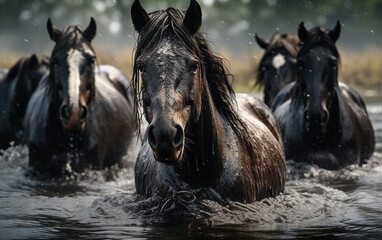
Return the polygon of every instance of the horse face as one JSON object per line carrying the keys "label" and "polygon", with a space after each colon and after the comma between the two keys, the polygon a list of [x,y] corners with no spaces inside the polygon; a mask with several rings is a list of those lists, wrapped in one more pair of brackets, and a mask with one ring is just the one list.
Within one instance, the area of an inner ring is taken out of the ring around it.
{"label": "horse face", "polygon": [[148,130],[148,140],[151,147],[157,160],[169,164],[174,164],[181,158],[184,149],[185,133],[185,129],[193,111],[193,106],[195,101],[201,101],[194,98],[198,96],[194,92],[199,90],[200,75],[199,62],[188,50],[176,44],[169,38],[165,38],[159,45],[155,53],[151,54],[149,58],[141,58],[138,63],[142,78],[142,91],[143,105],[146,118],[150,124]]}
{"label": "horse face", "polygon": [[50,74],[51,78],[53,91],[59,106],[58,114],[65,130],[73,132],[84,131],[88,115],[88,106],[95,94],[95,79],[94,70],[96,57],[90,43],[95,34],[95,23],[93,19],[87,29],[83,32],[76,28],[72,29],[68,29],[64,32],[60,31],[53,26],[50,26],[48,21],[48,29],[52,39],[56,41],[56,46],[52,53]]}
{"label": "horse face", "polygon": [[264,73],[265,92],[271,93],[269,95],[272,99],[266,99],[271,103],[273,99],[281,89],[287,84],[294,79],[296,60],[286,49],[282,48],[278,48],[271,51],[269,55],[261,62],[261,69]]}
{"label": "horse face", "polygon": [[[142,80],[142,90],[143,106],[146,119],[150,124],[147,131],[149,143],[156,159],[161,162],[168,164],[175,164],[181,159],[184,151],[185,131],[192,115],[197,115],[200,110],[200,106],[195,110],[194,102],[200,102],[201,77],[200,62],[196,55],[184,44],[182,44],[183,39],[173,32],[164,32],[155,44],[154,50],[150,49],[147,45],[142,46],[138,40],[138,48],[140,53],[135,56],[135,68],[140,69]],[[195,0],[191,0],[182,23],[186,30],[183,35],[191,38],[200,30],[202,15],[200,6]],[[141,34],[151,22],[150,16],[143,8],[138,0],[134,0],[131,11],[132,19],[135,29]]]}
{"label": "horse face", "polygon": [[332,54],[332,52],[327,48],[319,46],[309,50],[306,55],[302,56],[298,59],[300,80],[301,86],[303,90],[305,103],[304,118],[306,132],[312,132],[318,134],[324,134],[329,120],[331,97],[333,95],[337,76],[338,58]]}

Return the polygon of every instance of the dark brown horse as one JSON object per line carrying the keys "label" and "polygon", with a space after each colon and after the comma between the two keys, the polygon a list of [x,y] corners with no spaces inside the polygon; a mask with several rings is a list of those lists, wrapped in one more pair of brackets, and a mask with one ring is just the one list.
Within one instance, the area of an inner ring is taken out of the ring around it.
{"label": "dark brown horse", "polygon": [[265,52],[259,64],[256,86],[264,86],[264,101],[270,108],[273,100],[281,89],[285,87],[289,82],[295,81],[296,75],[296,59],[299,49],[299,44],[300,42],[297,36],[292,34],[287,34],[275,33],[269,41],[264,40],[256,34],[255,39],[259,46],[265,50]]}
{"label": "dark brown horse", "polygon": [[316,27],[307,32],[302,22],[299,27],[299,38],[303,44],[298,55],[298,79],[284,88],[277,96],[272,107],[280,124],[284,140],[287,159],[313,163],[328,169],[337,169],[350,164],[362,164],[374,154],[375,140],[373,128],[367,113],[365,105],[360,95],[347,85],[338,82],[338,68],[340,57],[335,44],[340,34],[341,26],[338,21],[336,27],[332,30]]}
{"label": "dark brown horse", "polygon": [[96,23],[92,17],[90,24],[85,30],[79,26],[68,26],[62,31],[58,29],[48,20],[47,26],[50,38],[56,43],[51,55],[50,72],[43,78],[31,99],[27,110],[25,122],[29,151],[30,165],[40,173],[52,176],[59,176],[66,170],[73,169],[78,172],[87,167],[101,169],[116,164],[122,164],[122,158],[126,155],[129,145],[135,142],[136,125],[133,116],[133,105],[127,90],[129,83],[128,79],[118,70],[110,66],[104,66],[96,67],[96,55],[91,43],[96,34]]}
{"label": "dark brown horse", "polygon": [[23,139],[23,124],[24,116],[26,111],[27,105],[41,78],[49,70],[49,58],[45,56],[38,57],[34,54],[30,56],[21,58],[9,71],[4,70],[3,73],[6,73],[2,79],[0,75],[0,149],[4,149],[10,146],[10,144],[19,144]]}
{"label": "dark brown horse", "polygon": [[186,13],[173,8],[157,11],[147,14],[138,1],[134,2],[131,10],[134,27],[139,33],[138,41],[134,61],[133,86],[135,93],[135,109],[137,115],[140,104],[143,104],[144,114],[149,124],[135,167],[135,180],[137,193],[147,197],[159,194],[167,195],[177,191],[207,187],[215,189],[224,198],[249,202],[278,195],[284,189],[285,173],[286,169],[283,148],[278,126],[269,109],[260,101],[248,95],[239,95],[236,100],[222,59],[212,52],[204,36],[199,30],[201,24],[202,14],[200,6],[195,0],[192,0]]}

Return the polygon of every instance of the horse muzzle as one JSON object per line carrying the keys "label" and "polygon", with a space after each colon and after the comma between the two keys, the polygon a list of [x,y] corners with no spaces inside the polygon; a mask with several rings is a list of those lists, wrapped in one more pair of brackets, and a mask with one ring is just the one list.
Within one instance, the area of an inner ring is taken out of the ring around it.
{"label": "horse muzzle", "polygon": [[157,124],[151,123],[148,129],[148,141],[151,148],[154,154],[155,159],[160,162],[170,165],[173,165],[180,161],[181,157],[182,158],[184,146],[184,132],[183,128],[179,125],[175,124],[171,127],[161,124]]}
{"label": "horse muzzle", "polygon": [[64,128],[65,129],[70,132],[80,132],[84,130],[85,129],[86,121],[88,113],[88,108],[85,106],[81,104],[77,107],[73,107],[65,104],[61,106],[60,111],[60,118],[63,124]]}

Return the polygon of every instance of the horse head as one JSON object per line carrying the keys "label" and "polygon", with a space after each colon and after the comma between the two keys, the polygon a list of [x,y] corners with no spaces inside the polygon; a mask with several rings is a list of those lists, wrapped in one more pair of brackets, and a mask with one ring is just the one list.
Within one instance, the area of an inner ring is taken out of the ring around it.
{"label": "horse head", "polygon": [[269,41],[262,39],[259,35],[255,34],[255,39],[259,46],[265,50],[264,55],[261,60],[258,69],[258,75],[256,85],[264,85],[264,102],[269,106],[270,106],[274,98],[281,89],[290,82],[295,80],[296,66],[296,59],[299,49],[299,40],[297,36],[292,34],[287,34],[275,33]]}
{"label": "horse head", "polygon": [[339,54],[335,44],[339,37],[341,28],[339,21],[333,30],[329,30],[317,27],[307,31],[302,21],[299,27],[298,32],[300,40],[303,44],[297,57],[298,69],[298,86],[305,105],[304,114],[304,128],[306,133],[314,133],[313,135],[319,136],[324,134],[329,121],[332,104],[338,89],[338,74]]}
{"label": "horse head", "polygon": [[[173,8],[166,9],[166,15],[161,10],[149,14],[145,11],[138,1],[134,2],[131,11],[134,27],[139,33],[137,49],[135,55],[133,80],[135,92],[141,91],[144,113],[149,125],[147,133],[148,140],[156,160],[168,164],[175,164],[181,159],[184,152],[185,142],[185,130],[191,122],[195,122],[200,114],[201,108],[201,96],[203,68],[200,51],[194,37],[201,34],[199,30],[201,24],[201,8],[195,0],[191,0],[190,6],[185,14]],[[141,83],[139,83],[139,71],[141,75]],[[176,26],[170,26],[172,22]]]}
{"label": "horse head", "polygon": [[96,34],[96,23],[92,17],[89,25],[85,30],[80,26],[69,26],[62,30],[62,31],[55,27],[49,19],[47,23],[47,28],[51,39],[56,43],[51,55],[50,78],[50,86],[54,100],[57,104],[57,115],[61,120],[64,130],[71,132],[80,132],[85,129],[88,116],[89,106],[95,95],[95,77],[94,72],[96,61],[96,55],[91,43]]}

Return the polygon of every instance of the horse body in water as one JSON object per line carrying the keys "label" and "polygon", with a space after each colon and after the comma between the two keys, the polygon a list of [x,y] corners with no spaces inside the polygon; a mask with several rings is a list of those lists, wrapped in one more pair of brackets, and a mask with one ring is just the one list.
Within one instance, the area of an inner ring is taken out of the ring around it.
{"label": "horse body in water", "polygon": [[143,104],[144,114],[149,124],[135,167],[135,181],[137,193],[147,197],[156,195],[167,196],[178,191],[205,188],[215,189],[222,197],[242,201],[251,202],[267,197],[275,196],[283,191],[286,171],[284,153],[278,126],[269,109],[259,100],[248,95],[238,95],[236,105],[232,88],[228,79],[223,61],[211,51],[203,35],[199,30],[201,23],[201,10],[198,3],[192,0],[186,13],[172,8],[147,14],[138,1],[134,2],[131,10],[133,23],[139,34],[134,62],[133,87],[135,94],[135,111],[139,116],[139,103]]}
{"label": "horse body in water", "polygon": [[373,128],[368,116],[365,105],[360,95],[348,86],[337,81],[338,74],[339,54],[335,44],[339,37],[341,28],[338,21],[336,26],[332,31],[317,27],[307,31],[302,22],[299,27],[299,37],[303,44],[298,55],[298,79],[284,88],[278,95],[274,101],[272,108],[280,125],[284,140],[287,159],[298,161],[310,162],[328,169],[336,169],[354,163],[361,164],[371,157],[375,147],[375,141]]}
{"label": "horse body in water", "polygon": [[259,64],[257,72],[258,72],[256,86],[264,86],[264,101],[270,108],[273,100],[281,89],[283,89],[289,82],[295,81],[296,73],[296,59],[299,49],[299,44],[300,42],[297,36],[292,34],[287,34],[275,33],[268,42],[261,38],[256,34],[255,39],[259,46],[265,50],[265,52]]}
{"label": "horse body in water", "polygon": [[43,75],[49,70],[49,58],[44,56],[38,57],[34,54],[29,57],[22,57],[9,71],[3,70],[4,76],[0,77],[0,149],[4,149],[10,146],[11,142],[18,143],[23,140],[22,134],[24,117],[29,100]]}
{"label": "horse body in water", "polygon": [[110,66],[101,66],[96,68],[96,56],[91,44],[96,32],[96,22],[92,19],[85,31],[79,26],[70,26],[61,31],[54,26],[49,20],[47,26],[51,39],[56,43],[51,56],[50,72],[41,81],[28,106],[25,123],[29,150],[30,165],[43,174],[54,176],[60,176],[67,170],[81,171],[86,167],[101,169],[116,164],[122,164],[122,158],[126,155],[129,144],[135,142],[136,125],[133,116],[133,105],[127,90],[129,83],[128,79],[118,70]]}

